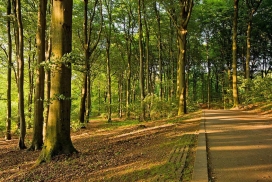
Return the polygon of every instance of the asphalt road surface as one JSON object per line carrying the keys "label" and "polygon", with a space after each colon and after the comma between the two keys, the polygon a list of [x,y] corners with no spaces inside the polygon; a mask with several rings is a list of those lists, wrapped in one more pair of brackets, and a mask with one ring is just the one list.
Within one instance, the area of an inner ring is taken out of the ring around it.
{"label": "asphalt road surface", "polygon": [[203,112],[206,131],[208,154],[209,180],[213,182],[253,182],[272,181],[272,119],[251,113],[239,111],[213,110],[204,110]]}

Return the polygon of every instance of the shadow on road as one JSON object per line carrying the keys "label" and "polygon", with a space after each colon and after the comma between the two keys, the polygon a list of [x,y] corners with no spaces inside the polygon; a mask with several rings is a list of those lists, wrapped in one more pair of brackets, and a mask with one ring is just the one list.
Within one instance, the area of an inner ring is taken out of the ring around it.
{"label": "shadow on road", "polygon": [[239,111],[211,110],[204,110],[204,119],[206,128],[206,132],[208,153],[208,164],[210,181],[217,181],[222,182],[227,181],[231,182],[242,181],[248,182],[272,181],[272,126],[271,119],[245,112]]}

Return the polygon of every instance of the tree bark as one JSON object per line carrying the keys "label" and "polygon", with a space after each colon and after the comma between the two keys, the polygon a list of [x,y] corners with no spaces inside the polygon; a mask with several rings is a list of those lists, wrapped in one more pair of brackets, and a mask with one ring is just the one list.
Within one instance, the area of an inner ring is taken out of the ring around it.
{"label": "tree bark", "polygon": [[32,112],[33,109],[32,108],[33,99],[34,89],[34,75],[32,66],[34,61],[35,54],[32,54],[32,40],[30,37],[29,42],[29,47],[28,64],[28,79],[29,83],[28,98],[28,104],[27,102],[28,107],[28,111],[27,116],[28,116],[27,121],[27,128],[29,129],[31,128]]}
{"label": "tree bark", "polygon": [[[12,62],[12,47],[11,30],[11,22],[9,17],[7,20],[7,27],[8,45],[8,50],[7,54],[8,58],[7,83],[7,110],[6,127],[6,132],[5,139],[7,140],[11,140],[11,80]],[[10,16],[11,14],[11,0],[7,0],[7,15]]]}
{"label": "tree bark", "polygon": [[[100,31],[99,31],[97,39],[95,40],[93,44],[91,44],[91,38],[92,34],[97,34],[95,33],[97,32],[93,31],[93,26],[92,26],[96,12],[96,8],[99,2],[99,0],[95,0],[90,18],[89,19],[88,12],[88,8],[89,0],[84,0],[84,17],[83,32],[84,36],[83,45],[84,52],[85,62],[83,73],[83,81],[81,95],[80,109],[79,116],[79,120],[82,125],[81,127],[83,128],[85,127],[84,123],[89,122],[89,118],[91,107],[90,109],[91,103],[91,66],[92,62],[91,62],[90,58],[94,52],[99,42],[103,23],[101,22]],[[100,14],[101,20],[102,22],[102,16],[101,9]],[[100,2],[100,6],[102,6],[101,1]]]}
{"label": "tree bark", "polygon": [[139,80],[140,94],[141,110],[140,117],[140,121],[142,121],[146,120],[145,115],[145,105],[144,101],[145,97],[144,76],[144,68],[143,51],[143,45],[142,40],[143,36],[142,25],[141,8],[142,10],[142,0],[138,0],[138,19],[139,31],[138,29],[139,35],[139,60],[140,64],[139,73]]}
{"label": "tree bark", "polygon": [[43,103],[44,105],[44,95],[45,73],[44,68],[41,64],[46,61],[45,60],[45,42],[46,20],[46,12],[47,0],[40,0],[39,3],[38,17],[37,28],[36,40],[37,44],[37,59],[36,76],[35,85],[34,106],[34,121],[33,134],[32,143],[29,149],[32,150],[38,150],[42,149],[43,141],[43,127],[44,119],[43,114],[44,108]]}
{"label": "tree bark", "polygon": [[190,19],[193,6],[193,0],[180,0],[181,13],[180,18],[181,18],[179,26],[178,35],[179,50],[178,67],[177,89],[177,90],[179,97],[179,101],[178,116],[182,115],[187,113],[186,100],[186,87],[185,76],[186,56],[186,41],[187,29],[188,23]]}
{"label": "tree bark", "polygon": [[232,66],[233,72],[232,76],[233,96],[233,107],[236,108],[237,108],[239,104],[238,95],[237,78],[237,33],[238,9],[239,0],[234,0],[234,10],[233,25],[233,29],[232,46]]}
{"label": "tree bark", "polygon": [[107,4],[106,2],[106,7],[108,15],[108,30],[106,30],[106,59],[107,77],[107,114],[108,118],[107,119],[109,123],[112,122],[112,97],[111,80],[111,67],[110,54],[111,44],[112,26],[112,9],[111,0],[108,0]]}
{"label": "tree bark", "polygon": [[246,79],[249,80],[250,78],[250,62],[251,52],[250,54],[251,48],[251,36],[252,22],[253,16],[256,12],[262,1],[263,0],[246,0],[247,7],[248,9],[248,13],[249,15],[247,24],[246,41],[247,44],[246,49]]}
{"label": "tree bark", "polygon": [[77,152],[72,143],[70,135],[70,123],[71,101],[71,63],[69,59],[68,53],[70,53],[72,48],[72,10],[73,0],[67,0],[65,1],[53,1],[52,18],[52,27],[51,31],[52,35],[52,54],[53,56],[51,68],[51,79],[50,102],[49,110],[48,123],[46,131],[46,136],[43,148],[38,160],[38,163],[49,161],[51,160],[53,156],[60,154],[71,154]]}
{"label": "tree bark", "polygon": [[128,27],[126,32],[127,36],[126,40],[127,58],[127,80],[126,97],[126,118],[130,119],[130,113],[131,95],[131,67],[132,49],[132,37],[133,32],[130,31],[131,29],[132,14],[132,10],[130,5],[128,11],[129,11],[128,16]]}
{"label": "tree bark", "polygon": [[19,111],[20,129],[19,148],[21,149],[25,149],[26,147],[25,143],[26,127],[25,117],[24,108],[24,51],[24,45],[23,28],[21,12],[21,0],[16,0],[16,18],[18,38],[17,37],[18,43],[17,53],[18,71],[18,85],[19,105],[18,107]]}
{"label": "tree bark", "polygon": [[159,89],[160,87],[159,96],[161,101],[163,97],[163,86],[162,81],[163,83],[162,74],[163,76],[162,69],[162,58],[161,53],[162,49],[161,40],[161,21],[160,12],[157,8],[157,4],[155,1],[154,6],[154,7],[156,15],[158,30],[157,36],[158,42],[158,54],[159,70]]}
{"label": "tree bark", "polygon": [[185,68],[186,62],[185,58],[186,40],[186,36],[187,32],[184,30],[178,34],[179,51],[178,67],[177,90],[179,98],[179,101],[178,116],[180,116],[186,113],[186,92],[185,73]]}

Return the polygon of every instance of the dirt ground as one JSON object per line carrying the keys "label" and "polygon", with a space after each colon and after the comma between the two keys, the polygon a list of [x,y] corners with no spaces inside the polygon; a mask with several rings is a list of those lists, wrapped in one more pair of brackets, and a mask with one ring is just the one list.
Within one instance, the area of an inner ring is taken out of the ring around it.
{"label": "dirt ground", "polygon": [[[72,133],[72,140],[75,147],[80,153],[69,156],[56,156],[52,162],[33,167],[39,155],[40,151],[33,152],[25,150],[19,150],[17,144],[19,139],[15,138],[9,142],[0,137],[0,181],[97,181],[163,181],[167,180],[176,181],[189,181],[191,175],[197,138],[196,134],[199,128],[201,112],[191,114],[190,119],[174,118],[165,120],[144,122],[135,125],[114,127],[107,127],[106,121],[102,120],[93,120],[88,124],[86,129],[82,129]],[[173,180],[176,177],[170,176],[176,168],[172,168],[167,162],[173,153],[174,148],[183,145],[189,145],[190,147],[184,170],[182,175]],[[26,143],[29,146],[31,140],[28,133]],[[189,144],[185,136],[187,135],[191,137]],[[115,120],[114,122],[123,122]]]}

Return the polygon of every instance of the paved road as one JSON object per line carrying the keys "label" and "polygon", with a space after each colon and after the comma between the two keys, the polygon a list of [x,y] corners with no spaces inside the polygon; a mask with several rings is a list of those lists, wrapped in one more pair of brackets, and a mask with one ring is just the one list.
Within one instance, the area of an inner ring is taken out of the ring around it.
{"label": "paved road", "polygon": [[210,169],[210,175],[211,181],[220,182],[255,182],[268,181],[272,182],[272,123],[271,119],[241,111],[210,110],[204,110],[204,121],[206,128],[206,136],[208,151],[208,161]]}

